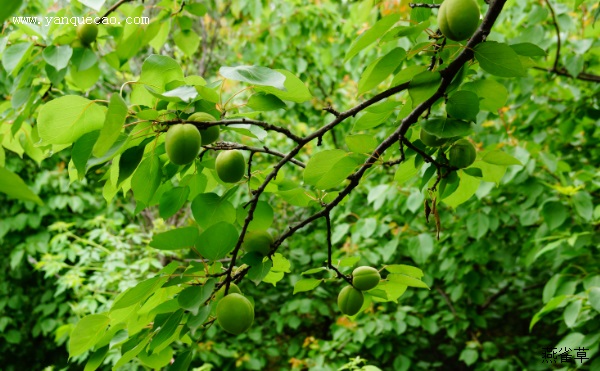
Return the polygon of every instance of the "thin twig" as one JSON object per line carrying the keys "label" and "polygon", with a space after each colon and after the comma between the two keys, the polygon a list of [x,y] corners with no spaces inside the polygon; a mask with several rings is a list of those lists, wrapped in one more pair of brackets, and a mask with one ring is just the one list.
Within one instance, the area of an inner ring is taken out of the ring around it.
{"label": "thin twig", "polygon": [[442,5],[440,4],[435,4],[417,3],[409,3],[410,8],[428,8],[432,9],[434,8],[438,8]]}
{"label": "thin twig", "polygon": [[341,272],[332,264],[332,251],[331,234],[332,236],[331,230],[331,226],[330,213],[325,213],[324,217],[326,221],[327,233],[328,256],[328,268],[333,269],[337,274],[337,278],[342,278],[346,281],[352,286],[352,279]]}
{"label": "thin twig", "polygon": [[115,11],[122,5],[129,2],[131,2],[134,0],[120,0],[107,10],[105,14],[100,17],[96,23],[99,24],[101,23],[103,19],[104,19],[113,12]]}
{"label": "thin twig", "polygon": [[[209,146],[205,146],[205,149],[210,150],[230,150],[234,149],[239,150],[245,150],[254,153],[258,152],[273,155],[281,158],[285,158],[285,154],[274,150],[272,150],[265,146],[261,148],[242,145],[237,143],[225,142],[218,142]],[[296,159],[292,158],[290,162],[300,167],[305,168],[306,166],[304,163]]]}
{"label": "thin twig", "polygon": [[553,21],[554,26],[556,30],[557,38],[557,46],[556,55],[553,67],[553,70],[557,71],[560,57],[561,45],[560,29],[557,20],[555,12],[552,6],[549,1],[550,0],[545,0],[551,13]]}

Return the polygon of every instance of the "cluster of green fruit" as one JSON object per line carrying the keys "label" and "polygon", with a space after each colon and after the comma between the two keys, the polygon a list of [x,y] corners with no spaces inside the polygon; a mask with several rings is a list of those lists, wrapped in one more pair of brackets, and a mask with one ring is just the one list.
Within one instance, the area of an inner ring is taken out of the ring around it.
{"label": "cluster of green fruit", "polygon": [[479,24],[480,16],[480,10],[475,0],[445,0],[439,9],[438,14],[438,26],[445,37],[451,40],[457,41],[461,41],[466,39],[473,35]]}
{"label": "cluster of green fruit", "polygon": [[345,286],[340,292],[338,296],[338,306],[341,312],[347,315],[352,316],[358,313],[364,302],[364,296],[362,292],[373,289],[379,284],[381,277],[378,271],[374,268],[366,266],[356,267],[352,273],[352,286]]}
{"label": "cluster of green fruit", "polygon": [[[165,140],[165,148],[168,156],[171,162],[177,165],[185,165],[191,163],[198,155],[202,146],[210,144],[214,142],[219,138],[220,132],[219,127],[215,125],[204,129],[198,129],[195,125],[187,123],[174,125],[168,129]],[[215,166],[218,177],[224,182],[229,183],[236,183],[244,177],[246,163],[243,155],[238,150],[228,150],[220,152],[216,159]],[[187,120],[198,122],[214,122],[217,120],[211,115],[204,112],[198,112],[191,115]]]}
{"label": "cluster of green fruit", "polygon": [[[451,146],[448,152],[448,159],[450,165],[460,169],[465,168],[473,164],[476,158],[476,150],[472,143],[468,140],[463,138],[455,141]],[[426,145],[430,147],[439,147],[451,141],[453,138],[440,138],[422,129],[420,130],[420,140]]]}

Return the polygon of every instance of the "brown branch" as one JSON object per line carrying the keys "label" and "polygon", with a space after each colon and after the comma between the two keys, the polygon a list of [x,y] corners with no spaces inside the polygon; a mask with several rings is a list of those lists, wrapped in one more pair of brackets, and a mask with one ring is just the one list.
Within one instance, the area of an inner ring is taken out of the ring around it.
{"label": "brown branch", "polygon": [[327,233],[328,256],[328,267],[336,272],[338,278],[342,278],[352,286],[353,286],[352,279],[341,272],[332,264],[332,251],[331,234],[332,236],[331,230],[331,226],[330,213],[325,213],[324,217],[326,221]]}
{"label": "brown branch", "polygon": [[549,1],[550,0],[545,0],[551,13],[553,21],[554,26],[556,30],[557,38],[557,47],[555,60],[553,66],[553,70],[557,71],[560,57],[561,44],[560,29],[558,25],[558,24],[555,12]]}
{"label": "brown branch", "polygon": [[455,309],[452,302],[447,294],[443,289],[438,286],[435,286],[435,290],[440,294],[450,309],[455,318],[458,317]]}
{"label": "brown branch", "polygon": [[[274,150],[272,150],[265,146],[261,148],[242,145],[237,143],[225,142],[217,142],[210,146],[205,146],[206,149],[211,150],[230,150],[232,149],[249,151],[253,153],[259,152],[268,154],[283,158],[285,157],[285,154]],[[305,168],[306,166],[304,163],[296,159],[292,158],[290,162],[300,167]]]}
{"label": "brown branch", "polygon": [[581,73],[576,76],[573,76],[564,69],[557,69],[551,68],[549,69],[541,67],[535,66],[532,68],[550,73],[553,73],[558,75],[567,77],[584,81],[596,82],[600,82],[600,76],[586,73]]}
{"label": "brown branch", "polygon": [[100,24],[102,21],[104,19],[113,12],[115,11],[122,5],[129,2],[131,2],[134,0],[120,0],[111,7],[105,12],[105,14],[100,17],[99,18],[97,24]]}

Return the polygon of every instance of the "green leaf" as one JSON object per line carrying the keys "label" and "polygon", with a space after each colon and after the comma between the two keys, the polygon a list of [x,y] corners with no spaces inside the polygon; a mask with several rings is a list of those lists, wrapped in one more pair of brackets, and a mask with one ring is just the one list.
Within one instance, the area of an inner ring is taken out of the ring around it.
{"label": "green leaf", "polygon": [[7,73],[9,74],[13,73],[17,74],[21,67],[27,60],[33,48],[33,44],[28,42],[23,43],[17,43],[12,45],[8,47],[3,51],[2,58],[2,63]]}
{"label": "green leaf", "polygon": [[69,345],[69,357],[75,357],[82,354],[94,346],[104,333],[110,321],[109,316],[102,314],[93,314],[84,317],[77,323],[70,336]]}
{"label": "green leaf", "polygon": [[97,130],[85,134],[75,141],[71,153],[72,160],[74,165],[77,170],[80,180],[84,178],[86,173],[86,167],[92,153],[92,150],[101,132]]}
{"label": "green leaf", "polygon": [[474,195],[478,188],[481,181],[480,179],[473,177],[468,175],[462,171],[459,171],[459,175],[460,181],[458,188],[449,196],[443,199],[443,202],[450,207],[455,208],[459,205],[467,201]]}
{"label": "green leaf", "polygon": [[42,55],[44,59],[48,64],[52,66],[57,70],[61,70],[66,68],[73,53],[73,49],[67,45],[56,46],[54,45],[50,45],[43,49]]}
{"label": "green leaf", "polygon": [[344,62],[349,60],[380,37],[390,29],[400,18],[400,13],[393,13],[384,17],[378,21],[369,29],[361,34],[358,38],[353,41],[344,58]]}
{"label": "green leaf", "polygon": [[474,349],[471,349],[467,348],[462,351],[459,357],[459,360],[464,361],[467,366],[470,366],[476,362],[479,356],[478,351]]}
{"label": "green leaf", "polygon": [[142,364],[153,369],[161,369],[169,364],[173,356],[173,349],[170,347],[165,347],[165,348],[156,353],[152,354],[143,351],[138,354],[138,358]]}
{"label": "green leaf", "polygon": [[301,279],[296,282],[294,286],[294,289],[293,294],[295,294],[301,292],[311,291],[318,287],[322,281],[323,280],[311,278],[306,278],[308,279]]}
{"label": "green leaf", "polygon": [[548,54],[537,45],[530,43],[521,43],[510,45],[510,47],[519,55],[531,57],[544,57]]}
{"label": "green leaf", "polygon": [[342,150],[327,150],[314,154],[309,161],[304,171],[304,182],[323,190],[335,187],[341,184],[356,168],[358,164],[355,160],[348,156],[350,154]]}
{"label": "green leaf", "polygon": [[277,97],[282,100],[300,103],[308,101],[312,99],[312,95],[304,83],[292,73],[286,70],[280,69],[276,69],[275,71],[285,75],[285,80],[284,84],[285,90],[281,90],[270,86],[259,86],[255,87],[255,91],[269,93]]}
{"label": "green leaf", "polygon": [[8,2],[4,2],[0,8],[0,24],[3,24],[6,19],[13,14],[19,9],[23,2],[22,0],[13,0]]}
{"label": "green leaf", "polygon": [[209,316],[211,312],[211,304],[201,307],[197,312],[197,314],[193,315],[193,314],[188,317],[188,320],[186,324],[191,330],[195,330],[196,329],[204,323]]}
{"label": "green leaf", "polygon": [[118,139],[126,119],[128,111],[127,105],[123,99],[119,94],[112,94],[109,103],[103,127],[102,128],[98,139],[93,148],[93,153],[95,157],[100,157],[106,153]]}
{"label": "green leaf", "polygon": [[43,203],[41,199],[34,193],[31,190],[21,178],[16,174],[10,171],[3,167],[0,167],[0,192],[7,194],[10,197],[27,201],[32,201],[41,206]]}
{"label": "green leaf", "polygon": [[[268,275],[271,269],[272,265],[272,261],[267,259],[257,264],[251,264],[251,268],[248,272],[248,278],[252,281],[257,285]],[[246,254],[245,257],[246,257],[251,254]]]}
{"label": "green leaf", "polygon": [[384,56],[374,61],[366,68],[362,74],[358,84],[358,93],[359,95],[375,87],[391,74],[402,62],[406,57],[406,52],[403,48],[397,47]]}
{"label": "green leaf", "polygon": [[203,305],[205,301],[209,299],[214,289],[215,285],[215,279],[208,279],[204,285],[200,286],[192,286],[188,287],[179,293],[177,297],[177,301],[181,307],[189,311],[196,316],[201,305]]}
{"label": "green leaf", "polygon": [[351,152],[363,154],[371,154],[376,148],[378,144],[377,140],[371,135],[361,134],[355,135],[349,135],[345,137],[345,142]]}
{"label": "green leaf", "polygon": [[508,96],[508,90],[501,84],[491,79],[487,79],[485,80],[480,80],[466,83],[460,88],[463,90],[471,91],[477,94],[480,99],[480,109],[492,112],[496,112],[503,107],[507,100]]}
{"label": "green leaf", "polygon": [[534,326],[542,317],[556,308],[560,305],[567,299],[567,295],[562,295],[553,298],[539,311],[534,315],[530,323],[530,327],[529,328],[530,332]]}
{"label": "green leaf", "polygon": [[464,121],[447,118],[430,118],[422,123],[422,129],[429,133],[441,138],[463,137],[471,133],[472,129],[472,124],[468,122]]}
{"label": "green leaf", "polygon": [[522,77],[526,74],[518,55],[511,47],[506,44],[492,41],[487,41],[476,46],[474,50],[475,54],[475,57],[483,70],[493,75],[503,77]]}
{"label": "green leaf", "polygon": [[423,273],[421,269],[412,266],[400,264],[395,264],[397,265],[386,265],[385,268],[388,272],[395,274],[401,274],[405,275],[419,279],[423,277]]}
{"label": "green leaf", "polygon": [[582,218],[588,222],[592,220],[593,216],[593,202],[592,198],[589,193],[581,191],[573,196],[572,200],[576,211]]}
{"label": "green leaf", "polygon": [[460,90],[451,95],[447,102],[446,110],[449,115],[456,119],[471,121],[475,121],[476,117],[479,112],[479,97],[473,92],[465,90]]}
{"label": "green leaf", "polygon": [[139,303],[145,299],[153,293],[157,289],[163,284],[164,280],[159,277],[154,277],[138,283],[137,285],[133,287],[128,289],[119,297],[117,299],[111,308],[111,312],[118,309],[126,308]]}
{"label": "green leaf", "polygon": [[199,232],[197,226],[190,226],[175,229],[160,233],[154,234],[152,239],[149,244],[149,246],[162,250],[174,250],[194,247],[199,236]]}
{"label": "green leaf", "polygon": [[589,303],[593,309],[594,308],[596,311],[600,312],[600,287],[592,287],[589,292],[589,298],[588,296]]}
{"label": "green leaf", "polygon": [[212,260],[222,259],[233,250],[239,237],[239,233],[233,225],[225,222],[219,222],[206,229],[200,236],[196,246],[201,255],[205,258]]}
{"label": "green leaf", "polygon": [[37,122],[39,135],[42,141],[40,145],[55,144],[70,144],[74,142],[83,135],[90,132],[101,129],[104,123],[105,113],[105,109],[97,104],[83,97],[72,95],[67,95],[51,101],[43,105],[40,110]]}
{"label": "green leaf", "polygon": [[502,151],[498,150],[493,150],[486,153],[482,156],[482,161],[490,164],[503,166],[518,165],[523,166],[521,162],[512,156]]}
{"label": "green leaf", "polygon": [[154,107],[155,98],[149,93],[145,86],[149,86],[156,92],[161,93],[165,91],[165,86],[169,83],[175,81],[184,81],[184,75],[181,66],[173,59],[167,56],[155,55],[151,55],[146,59],[142,65],[142,70],[137,84],[133,85],[130,100],[132,104],[137,104],[150,107]]}
{"label": "green leaf", "polygon": [[214,224],[221,222],[233,223],[236,219],[236,210],[230,202],[220,197],[214,193],[203,193],[205,194],[200,194],[192,201],[191,208],[193,216],[197,223],[203,228],[207,228]]}
{"label": "green leaf", "polygon": [[565,309],[563,313],[563,318],[565,323],[569,328],[573,328],[576,323],[577,319],[578,316],[582,306],[582,301],[580,300],[576,300],[572,302],[565,308]]}
{"label": "green leaf", "polygon": [[159,214],[161,218],[166,219],[170,218],[178,212],[183,206],[187,200],[190,192],[190,187],[175,187],[162,194],[159,204]]}
{"label": "green leaf", "polygon": [[169,102],[184,102],[189,103],[196,99],[199,94],[196,86],[190,86],[182,85],[184,86],[179,86],[171,90],[166,91],[162,93],[158,93],[151,87],[146,86],[146,88],[150,94],[159,99]]}
{"label": "green leaf", "polygon": [[286,76],[279,72],[266,67],[254,66],[244,66],[228,67],[224,66],[219,69],[219,73],[223,76],[228,79],[245,82],[255,85],[268,86],[281,90],[286,90],[284,83],[286,79]]}
{"label": "green leaf", "polygon": [[294,189],[278,191],[277,193],[283,200],[291,205],[301,207],[307,207],[314,199],[308,196],[313,194],[309,191],[302,188],[294,188]]}
{"label": "green leaf", "polygon": [[412,107],[413,109],[423,102],[430,98],[438,89],[441,83],[441,76],[439,72],[426,71],[418,74],[411,79],[409,86],[408,91],[412,101]]}
{"label": "green leaf", "polygon": [[395,173],[394,180],[401,185],[407,181],[413,178],[418,172],[418,168],[415,167],[414,161],[414,157],[408,158],[398,166]]}
{"label": "green leaf", "polygon": [[418,65],[410,66],[403,69],[395,75],[390,86],[394,86],[409,82],[417,75],[426,71],[427,67]]}
{"label": "green leaf", "polygon": [[142,161],[137,169],[132,176],[131,185],[136,202],[142,203],[144,207],[149,206],[150,201],[154,195],[160,184],[162,175],[159,158],[156,154],[151,154]]}
{"label": "green leaf", "polygon": [[387,277],[388,280],[392,282],[399,283],[410,287],[429,288],[424,282],[416,278],[403,274],[389,274]]}
{"label": "green leaf", "polygon": [[554,230],[562,225],[566,220],[569,215],[569,210],[560,202],[546,202],[542,209],[542,215],[550,230]]}
{"label": "green leaf", "polygon": [[173,40],[176,46],[183,51],[185,55],[190,56],[197,52],[200,44],[200,38],[197,33],[191,30],[180,30],[175,31],[173,35]]}
{"label": "green leaf", "polygon": [[246,106],[256,111],[271,111],[279,109],[284,109],[287,107],[285,103],[275,95],[261,92],[251,95],[246,105]]}
{"label": "green leaf", "polygon": [[131,349],[124,353],[120,359],[115,364],[112,369],[113,371],[126,364],[136,357],[136,356],[146,348],[146,346],[151,339],[151,333],[147,333],[149,334],[143,338],[140,342]]}
{"label": "green leaf", "polygon": [[126,149],[119,158],[119,174],[117,182],[117,185],[119,185],[125,180],[131,176],[138,167],[143,157],[145,149],[145,144]]}
{"label": "green leaf", "polygon": [[109,349],[109,345],[106,345],[97,350],[93,352],[93,354],[89,357],[84,369],[84,371],[94,371],[99,368],[102,364],[107,354]]}
{"label": "green leaf", "polygon": [[353,127],[352,131],[356,131],[367,130],[378,126],[386,121],[390,118],[393,113],[393,109],[385,112],[366,112],[359,117],[355,123]]}
{"label": "green leaf", "polygon": [[[267,230],[272,224],[274,220],[274,212],[272,208],[267,201],[259,201],[257,205],[253,214],[253,218],[248,227],[247,231]],[[239,225],[243,225],[248,214],[248,210],[240,206],[237,210],[237,214],[236,218]]]}

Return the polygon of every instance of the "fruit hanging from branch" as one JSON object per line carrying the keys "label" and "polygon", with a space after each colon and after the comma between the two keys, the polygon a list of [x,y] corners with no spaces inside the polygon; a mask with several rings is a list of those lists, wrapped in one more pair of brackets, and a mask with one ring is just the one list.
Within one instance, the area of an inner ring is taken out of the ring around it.
{"label": "fruit hanging from branch", "polygon": [[461,41],[466,39],[473,35],[478,26],[480,18],[480,10],[475,0],[445,0],[439,9],[438,14],[438,25],[444,36],[453,41]]}
{"label": "fruit hanging from branch", "polygon": [[448,157],[450,165],[456,167],[460,169],[465,168],[471,165],[475,161],[476,157],[476,150],[472,143],[465,139],[460,139],[454,143],[450,149]]}
{"label": "fruit hanging from branch", "polygon": [[358,290],[351,286],[345,286],[340,292],[337,299],[339,309],[342,313],[347,315],[352,316],[358,313],[364,302],[364,297],[361,291]]}
{"label": "fruit hanging from branch", "polygon": [[380,273],[375,268],[367,266],[356,267],[352,273],[352,282],[354,287],[359,290],[364,291],[370,290],[376,287],[381,279]]}
{"label": "fruit hanging from branch", "polygon": [[[220,134],[220,130],[219,126],[211,126],[205,129],[200,129],[202,140],[202,145],[206,145],[210,144],[214,142],[218,139]],[[213,116],[205,112],[196,112],[188,117],[188,121],[203,122],[214,122],[217,120]]]}
{"label": "fruit hanging from branch", "polygon": [[199,131],[193,124],[178,124],[170,127],[167,132],[165,139],[165,148],[168,156],[171,162],[177,165],[185,165],[193,161],[198,156],[201,146],[202,139]]}
{"label": "fruit hanging from branch", "polygon": [[252,324],[254,319],[254,308],[249,300],[241,294],[235,293],[230,293],[218,302],[216,312],[216,317],[219,324],[226,332],[236,335],[238,335],[248,330]]}
{"label": "fruit hanging from branch", "polygon": [[93,23],[81,23],[77,28],[76,34],[78,38],[84,46],[88,46],[96,40],[98,32],[98,26]]}
{"label": "fruit hanging from branch", "polygon": [[216,159],[215,166],[218,177],[224,182],[229,183],[236,183],[242,179],[244,175],[246,163],[243,154],[236,150],[227,150],[219,153]]}

